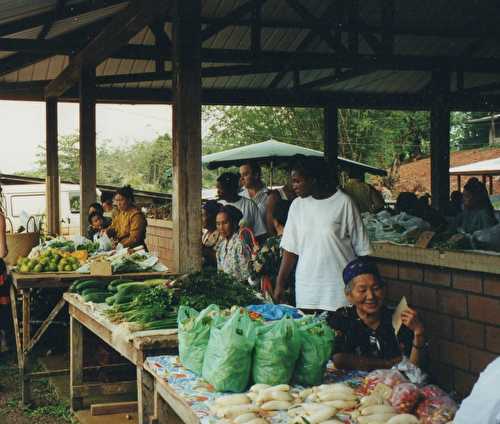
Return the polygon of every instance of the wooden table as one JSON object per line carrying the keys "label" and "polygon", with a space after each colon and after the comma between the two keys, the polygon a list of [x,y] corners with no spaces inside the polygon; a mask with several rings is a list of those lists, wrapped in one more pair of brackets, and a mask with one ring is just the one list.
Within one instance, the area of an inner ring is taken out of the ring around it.
{"label": "wooden table", "polygon": [[[33,288],[42,288],[46,289],[57,288],[67,289],[75,280],[96,279],[105,279],[110,280],[120,278],[142,279],[169,276],[164,272],[158,272],[117,274],[110,277],[95,277],[88,274],[68,273],[25,273],[11,272],[12,282],[10,292],[12,316],[14,328],[18,363],[20,374],[22,404],[29,404],[31,400],[31,382],[33,378],[43,378],[68,373],[69,369],[64,369],[46,372],[30,373],[30,355],[36,345],[66,303],[62,296],[33,336],[31,336],[30,325],[31,299],[30,293]],[[19,319],[16,304],[18,297],[21,297],[22,313]]]}
{"label": "wooden table", "polygon": [[[103,316],[92,309],[91,305],[82,301],[80,296],[70,293],[64,293],[64,299],[69,304],[70,322],[70,399],[72,411],[82,409],[84,398],[91,395],[127,393],[132,391],[137,393],[139,423],[146,423],[143,407],[149,408],[147,400],[143,401],[142,396],[142,390],[144,375],[143,364],[147,356],[171,353],[177,350],[177,330],[159,330],[131,333],[124,331],[122,327],[112,323]],[[127,382],[95,384],[83,384],[83,327],[85,327],[131,362],[136,366],[137,380]]]}
{"label": "wooden table", "polygon": [[144,371],[142,379],[142,389],[141,400],[143,404],[142,410],[143,414],[143,423],[154,424],[200,424],[200,420],[187,401],[172,388],[165,379],[159,377],[149,366],[147,362],[143,366]]}

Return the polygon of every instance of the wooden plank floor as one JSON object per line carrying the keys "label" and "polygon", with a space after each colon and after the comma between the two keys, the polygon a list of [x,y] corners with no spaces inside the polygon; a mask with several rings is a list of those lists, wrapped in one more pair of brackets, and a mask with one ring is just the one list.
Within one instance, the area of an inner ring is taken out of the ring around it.
{"label": "wooden plank floor", "polygon": [[95,416],[91,416],[90,410],[83,410],[75,413],[76,418],[80,424],[137,424],[138,420],[137,413],[124,413],[105,415]]}

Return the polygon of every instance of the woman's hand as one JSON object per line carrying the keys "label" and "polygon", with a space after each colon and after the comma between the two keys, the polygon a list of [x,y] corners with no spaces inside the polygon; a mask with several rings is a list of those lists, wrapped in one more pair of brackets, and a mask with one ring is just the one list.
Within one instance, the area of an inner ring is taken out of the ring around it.
{"label": "woman's hand", "polygon": [[409,308],[403,311],[401,315],[402,323],[411,330],[412,330],[415,336],[419,336],[423,335],[424,331],[424,327],[418,316],[417,312],[414,310]]}

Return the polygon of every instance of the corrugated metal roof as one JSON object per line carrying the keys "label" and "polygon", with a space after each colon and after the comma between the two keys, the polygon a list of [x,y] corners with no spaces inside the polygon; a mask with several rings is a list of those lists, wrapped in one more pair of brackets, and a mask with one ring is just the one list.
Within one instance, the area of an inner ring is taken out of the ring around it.
{"label": "corrugated metal roof", "polygon": [[[440,32],[447,29],[455,31],[474,30],[491,27],[496,29],[500,8],[500,2],[493,0],[470,0],[459,4],[443,0],[422,0],[418,2],[395,0],[396,14],[395,27],[408,32],[411,28],[430,32]],[[395,53],[400,55],[427,56],[447,55],[458,56],[465,52],[476,57],[500,57],[500,46],[494,38],[486,38],[478,43],[478,37],[457,37],[417,36],[411,34],[396,37]],[[385,93],[414,93],[427,87],[431,72],[409,71],[371,71],[367,70],[365,74],[340,82],[318,87],[317,90]],[[69,61],[65,56],[55,56],[2,77],[0,81],[10,82],[54,79]],[[55,9],[56,0],[0,0],[0,24]],[[263,28],[261,36],[262,48],[266,50],[295,51],[310,30],[282,28]],[[124,2],[53,23],[47,38],[55,38],[118,12],[126,6]],[[207,88],[267,88],[276,75],[276,71],[267,74],[245,75],[211,78],[204,78],[203,85]],[[204,47],[218,49],[246,49],[250,47],[251,31],[249,27],[229,26],[205,41]],[[108,59],[98,66],[96,75],[107,75],[154,72],[156,63],[151,60]],[[299,15],[287,5],[286,0],[266,0],[262,9],[263,19],[276,19],[292,22],[300,21]],[[205,17],[223,17],[238,7],[246,4],[247,0],[204,0],[201,13]],[[360,2],[360,22],[373,26],[380,26],[382,18],[378,2]],[[499,76],[492,74],[474,74],[466,73],[464,77],[465,88],[500,80]],[[302,84],[332,75],[333,69],[302,70],[299,77]],[[111,84],[114,87],[162,88],[171,86],[171,81],[146,81],[130,83]],[[302,4],[319,18],[332,3],[322,0],[302,0]],[[146,27],[130,40],[131,44],[155,45],[155,36]],[[318,37],[312,41],[306,51],[322,53],[332,52],[328,45]],[[36,39],[43,26],[39,26],[8,36],[26,39]],[[374,54],[369,44],[360,34],[359,48],[361,54]],[[277,88],[293,87],[293,73],[288,72]],[[171,38],[172,23],[165,23],[165,30]],[[0,52],[0,60],[10,56],[13,52]],[[81,4],[86,0],[70,0],[67,5]],[[327,16],[332,22],[336,19],[335,12]],[[456,87],[456,80],[452,75],[452,87]],[[343,33],[343,41],[347,42],[347,35]]]}

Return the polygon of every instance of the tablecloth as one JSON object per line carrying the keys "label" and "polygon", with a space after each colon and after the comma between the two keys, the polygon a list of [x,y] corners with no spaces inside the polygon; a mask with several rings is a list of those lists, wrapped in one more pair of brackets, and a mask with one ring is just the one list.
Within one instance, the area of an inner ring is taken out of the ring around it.
{"label": "tablecloth", "polygon": [[[211,414],[209,407],[217,397],[224,395],[223,393],[216,392],[213,387],[204,380],[182,366],[178,356],[165,355],[163,356],[147,357],[146,362],[149,367],[158,377],[166,380],[169,384],[191,407],[200,420],[202,424],[210,424],[216,422],[218,419]],[[363,376],[367,374],[360,371],[340,371],[334,369],[330,362],[325,377],[325,383],[340,382],[348,381],[354,385],[360,385]],[[287,422],[287,416],[285,411],[281,413],[270,413],[268,417],[272,424],[282,424]]]}

